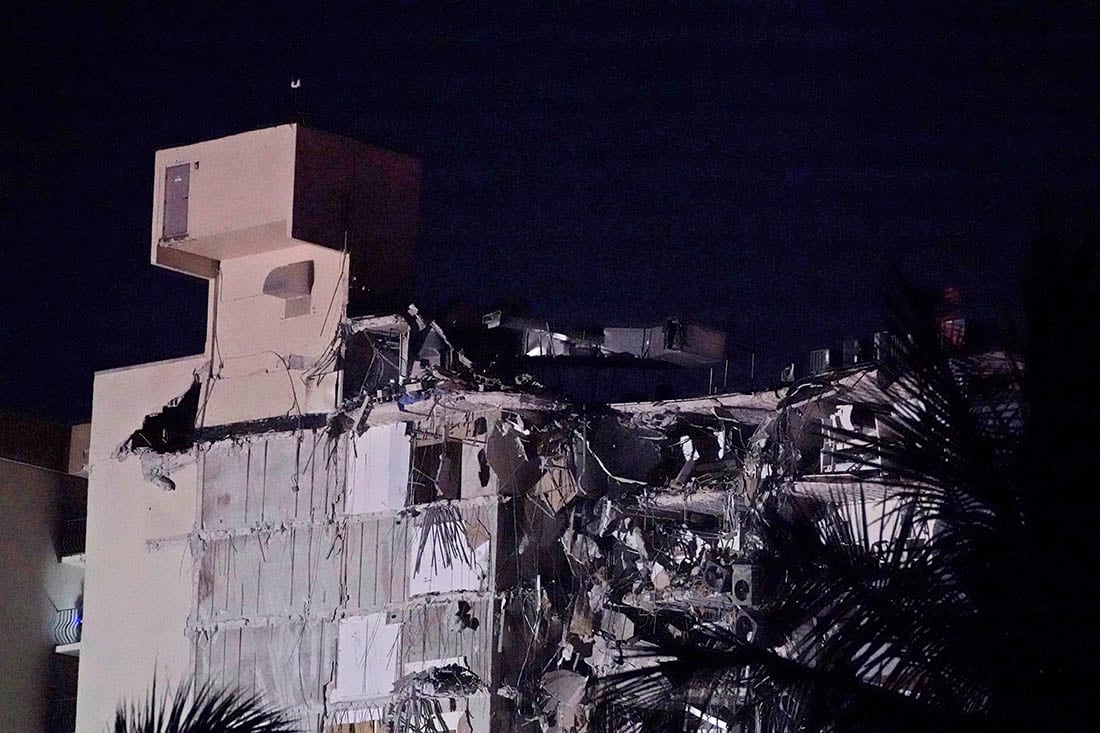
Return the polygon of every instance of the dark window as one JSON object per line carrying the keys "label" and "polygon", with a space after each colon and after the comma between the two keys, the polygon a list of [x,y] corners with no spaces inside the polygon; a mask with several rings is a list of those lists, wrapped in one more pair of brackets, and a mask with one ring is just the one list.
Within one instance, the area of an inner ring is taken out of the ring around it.
{"label": "dark window", "polygon": [[187,236],[190,163],[169,166],[166,170],[164,208],[163,215],[163,238],[168,239]]}
{"label": "dark window", "polygon": [[461,498],[461,477],[462,443],[458,441],[437,441],[422,445],[414,445],[411,458],[412,464],[410,475],[410,504],[420,504],[439,500],[456,499]]}

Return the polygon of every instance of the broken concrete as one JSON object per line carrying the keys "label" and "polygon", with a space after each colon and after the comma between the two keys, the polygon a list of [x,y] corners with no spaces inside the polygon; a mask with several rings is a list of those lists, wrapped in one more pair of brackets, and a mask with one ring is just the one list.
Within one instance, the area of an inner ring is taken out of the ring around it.
{"label": "broken concrete", "polygon": [[119,454],[136,453],[147,451],[158,453],[179,453],[189,450],[195,442],[195,428],[201,390],[201,383],[197,375],[190,387],[181,395],[166,405],[162,411],[146,416],[140,428],[130,435],[119,449]]}

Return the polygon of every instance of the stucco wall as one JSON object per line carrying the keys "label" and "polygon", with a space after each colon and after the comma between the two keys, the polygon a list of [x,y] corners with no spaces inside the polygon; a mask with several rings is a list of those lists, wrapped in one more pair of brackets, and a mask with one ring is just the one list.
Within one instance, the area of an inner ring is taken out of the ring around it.
{"label": "stucco wall", "polygon": [[[211,334],[215,381],[206,385],[199,422],[208,426],[279,416],[332,411],[337,402],[337,379],[333,373],[317,381],[303,378],[316,361],[324,356],[344,313],[347,295],[347,272],[344,254],[312,245],[301,245],[291,248],[223,262],[215,286],[214,329]],[[313,261],[314,281],[307,314],[285,317],[285,300],[262,292],[265,278],[277,267],[305,261]]]}
{"label": "stucco wall", "polygon": [[127,437],[142,424],[143,416],[160,411],[166,403],[185,392],[205,358],[198,356],[96,374],[94,386],[88,498],[85,610],[78,699],[77,731],[101,733],[120,700],[143,696],[156,673],[159,682],[176,682],[190,670],[190,645],[184,631],[191,608],[193,562],[185,537],[192,528],[196,509],[196,470],[193,462],[171,473],[176,489],[168,492],[143,478],[140,457],[131,455],[120,461],[114,454]]}
{"label": "stucco wall", "polygon": [[265,232],[275,232],[284,239],[288,237],[292,203],[296,128],[292,125],[283,125],[158,151],[155,159],[152,239],[154,250],[162,235],[165,167],[185,163],[189,164],[188,237],[199,240],[233,234],[233,242],[226,240],[227,250],[215,247],[220,252],[234,256],[255,251],[244,231],[261,229]]}

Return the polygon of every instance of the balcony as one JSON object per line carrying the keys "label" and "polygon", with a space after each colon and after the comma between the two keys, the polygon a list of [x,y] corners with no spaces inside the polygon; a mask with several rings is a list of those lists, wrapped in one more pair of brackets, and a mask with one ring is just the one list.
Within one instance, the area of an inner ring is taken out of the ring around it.
{"label": "balcony", "polygon": [[79,610],[75,608],[61,609],[56,611],[53,627],[53,636],[56,646],[54,650],[58,653],[79,657],[80,651],[81,630],[82,618]]}

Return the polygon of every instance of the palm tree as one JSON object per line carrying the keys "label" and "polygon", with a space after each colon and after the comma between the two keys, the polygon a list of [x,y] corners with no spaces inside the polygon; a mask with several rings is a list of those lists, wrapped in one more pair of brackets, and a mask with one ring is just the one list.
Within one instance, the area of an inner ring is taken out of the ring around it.
{"label": "palm tree", "polygon": [[111,729],[116,733],[291,733],[296,730],[282,712],[265,706],[259,697],[231,690],[220,689],[207,684],[194,689],[191,683],[182,683],[171,695],[167,690],[158,696],[156,679],[144,701],[119,706]]}
{"label": "palm tree", "polygon": [[769,468],[755,511],[756,563],[768,581],[760,613],[768,632],[750,644],[727,628],[682,620],[673,633],[651,635],[657,649],[654,665],[605,680],[595,693],[598,726],[605,730],[693,730],[724,716],[754,731],[1083,730],[1096,728],[1089,706],[1091,680],[1097,678],[1100,605],[1094,596],[1100,514],[1092,457],[1100,443],[1100,327],[1100,244],[1094,234],[1046,214],[1030,254],[1025,302],[1026,322],[1017,357],[1009,354],[992,371],[988,359],[958,354],[942,343],[930,302],[911,288],[901,288],[894,331],[903,335],[878,368],[880,390],[893,409],[879,417],[879,437],[825,427],[825,437],[847,446],[853,460],[871,451],[882,470],[858,484],[886,489],[896,501],[889,535],[874,543],[830,502],[814,501],[789,490],[803,471],[789,427],[780,413]]}

